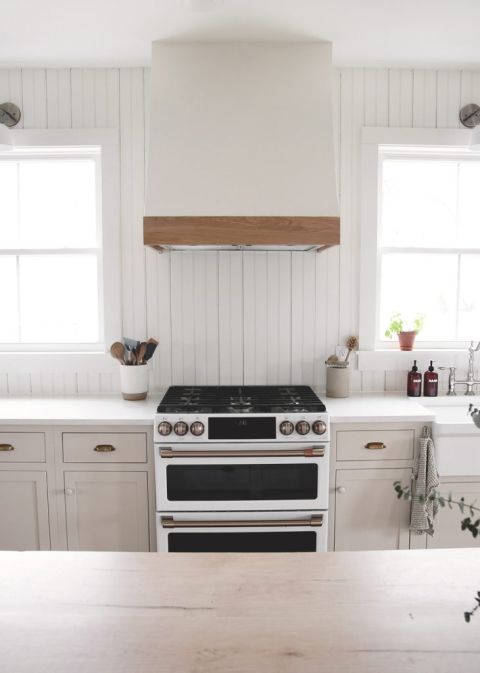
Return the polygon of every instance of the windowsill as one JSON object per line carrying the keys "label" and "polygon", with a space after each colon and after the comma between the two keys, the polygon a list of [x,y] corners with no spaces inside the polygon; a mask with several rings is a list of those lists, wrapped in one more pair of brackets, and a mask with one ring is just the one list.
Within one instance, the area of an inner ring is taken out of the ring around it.
{"label": "windowsill", "polygon": [[109,353],[103,352],[5,352],[0,352],[0,373],[16,373],[14,374],[37,372],[79,372],[100,371],[105,373],[112,372],[117,372],[118,364]]}
{"label": "windowsill", "polygon": [[413,360],[417,360],[417,364],[421,372],[428,367],[430,359],[434,361],[435,368],[442,366],[454,366],[466,368],[467,364],[468,353],[465,348],[459,349],[454,349],[416,348],[411,351],[402,351],[395,349],[382,349],[366,351],[358,351],[357,356],[358,370],[363,371],[404,371],[409,369],[413,363]]}

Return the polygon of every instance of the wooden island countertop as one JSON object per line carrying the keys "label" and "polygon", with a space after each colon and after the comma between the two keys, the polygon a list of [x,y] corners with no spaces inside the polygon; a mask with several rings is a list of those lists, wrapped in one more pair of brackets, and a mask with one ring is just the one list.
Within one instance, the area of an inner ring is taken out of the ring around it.
{"label": "wooden island countertop", "polygon": [[475,596],[480,587],[480,549],[302,554],[207,554],[0,552],[0,672],[5,673],[324,673],[480,672],[480,609],[468,625],[462,614],[475,605]]}

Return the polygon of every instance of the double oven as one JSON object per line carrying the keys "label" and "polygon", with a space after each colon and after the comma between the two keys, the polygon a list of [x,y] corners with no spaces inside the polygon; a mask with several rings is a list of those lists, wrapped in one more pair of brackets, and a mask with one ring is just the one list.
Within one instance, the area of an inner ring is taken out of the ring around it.
{"label": "double oven", "polygon": [[155,460],[158,551],[185,552],[234,552],[325,551],[327,547],[329,436],[328,416],[322,403],[310,388],[302,386],[279,387],[252,386],[242,387],[170,388],[159,406],[155,424]]}

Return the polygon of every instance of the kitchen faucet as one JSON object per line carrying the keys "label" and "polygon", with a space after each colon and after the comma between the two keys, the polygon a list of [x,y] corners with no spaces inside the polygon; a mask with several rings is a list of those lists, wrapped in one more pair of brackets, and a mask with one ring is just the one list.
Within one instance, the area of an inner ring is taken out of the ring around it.
{"label": "kitchen faucet", "polygon": [[465,395],[470,396],[475,395],[474,388],[475,385],[480,384],[480,380],[475,380],[474,369],[474,358],[475,354],[480,348],[480,343],[479,341],[475,347],[473,341],[471,341],[468,350],[469,355],[467,377],[465,381],[456,380],[455,376],[456,372],[456,367],[439,367],[439,369],[449,371],[447,395],[456,395],[456,385],[466,385],[466,390]]}

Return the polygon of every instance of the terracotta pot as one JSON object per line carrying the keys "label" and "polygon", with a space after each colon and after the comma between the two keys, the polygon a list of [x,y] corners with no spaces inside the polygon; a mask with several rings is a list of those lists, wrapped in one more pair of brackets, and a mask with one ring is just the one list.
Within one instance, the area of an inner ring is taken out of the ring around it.
{"label": "terracotta pot", "polygon": [[415,339],[417,332],[415,331],[406,331],[398,333],[399,346],[401,351],[412,351],[414,345]]}

